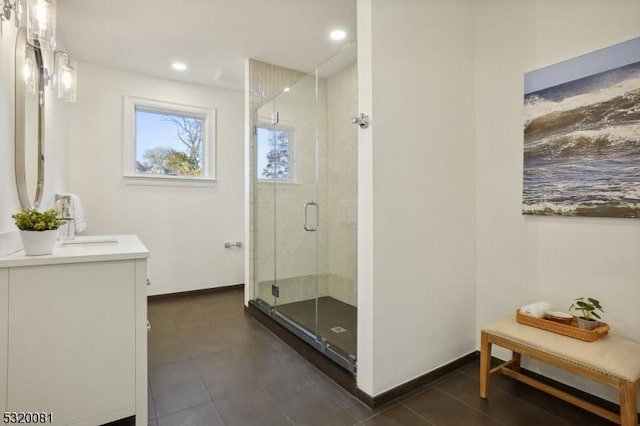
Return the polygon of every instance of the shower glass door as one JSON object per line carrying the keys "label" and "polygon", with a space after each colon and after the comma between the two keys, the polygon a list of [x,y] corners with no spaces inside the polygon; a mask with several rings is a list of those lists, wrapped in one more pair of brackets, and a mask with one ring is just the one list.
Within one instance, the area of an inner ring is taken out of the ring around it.
{"label": "shower glass door", "polygon": [[279,296],[275,307],[278,312],[294,322],[313,337],[317,337],[317,314],[319,266],[320,259],[319,242],[324,236],[322,230],[323,200],[319,199],[319,185],[318,132],[323,120],[316,97],[316,76],[314,72],[305,76],[294,85],[285,89],[275,100],[277,112],[277,122],[274,126],[274,136],[279,168],[275,188],[275,252],[276,256],[275,273]]}
{"label": "shower glass door", "polygon": [[255,121],[256,176],[254,198],[255,293],[257,302],[274,318],[340,364],[355,372],[357,326],[356,321],[356,271],[357,127],[349,120],[357,115],[356,48],[354,44],[311,73],[303,76],[293,85],[281,88],[278,94],[258,106]]}

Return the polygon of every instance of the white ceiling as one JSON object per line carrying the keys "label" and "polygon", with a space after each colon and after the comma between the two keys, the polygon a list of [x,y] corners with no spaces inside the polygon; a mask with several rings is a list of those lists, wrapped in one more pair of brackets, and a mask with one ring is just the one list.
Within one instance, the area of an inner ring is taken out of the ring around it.
{"label": "white ceiling", "polygon": [[[242,83],[231,84],[217,81],[215,76],[222,70],[242,77],[244,72],[244,60],[251,58],[306,72],[312,70],[356,38],[356,15],[355,0],[105,0],[58,0],[57,31],[60,43],[73,58],[81,61],[205,85],[241,89]],[[329,32],[337,27],[347,31],[347,38],[339,42],[328,39]],[[189,68],[183,72],[174,71],[171,67],[173,61],[185,62]]]}

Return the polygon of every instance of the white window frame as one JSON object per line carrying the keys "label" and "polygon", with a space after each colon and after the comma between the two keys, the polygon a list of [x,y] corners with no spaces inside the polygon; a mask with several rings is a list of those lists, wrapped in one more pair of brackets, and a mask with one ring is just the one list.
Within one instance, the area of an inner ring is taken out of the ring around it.
{"label": "white window frame", "polygon": [[[216,110],[214,109],[130,96],[125,96],[123,110],[123,174],[126,184],[149,185],[184,186],[210,186],[215,184],[216,144],[215,138],[216,132]],[[203,127],[202,156],[203,176],[179,176],[149,175],[136,172],[136,108],[147,110],[151,112],[191,116],[204,119]]]}
{"label": "white window frame", "polygon": [[[294,141],[295,139],[293,127],[279,125],[275,128],[271,123],[263,122],[259,122],[256,126],[255,140],[256,150],[256,157],[255,168],[256,178],[259,183],[267,183],[274,182],[289,184],[293,184],[297,183],[296,176],[297,176],[296,169],[296,164],[294,156]],[[288,134],[289,146],[289,178],[260,178],[257,166],[258,162],[257,159],[259,147],[257,135],[257,128],[279,131],[285,132]]]}

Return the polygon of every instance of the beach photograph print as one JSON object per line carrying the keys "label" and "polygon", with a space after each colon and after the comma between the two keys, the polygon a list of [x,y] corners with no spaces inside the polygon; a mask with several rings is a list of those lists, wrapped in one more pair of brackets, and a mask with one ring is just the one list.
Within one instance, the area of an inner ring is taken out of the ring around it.
{"label": "beach photograph print", "polygon": [[523,214],[628,218],[640,218],[640,52],[640,37],[587,55],[525,74],[524,116],[524,159]]}

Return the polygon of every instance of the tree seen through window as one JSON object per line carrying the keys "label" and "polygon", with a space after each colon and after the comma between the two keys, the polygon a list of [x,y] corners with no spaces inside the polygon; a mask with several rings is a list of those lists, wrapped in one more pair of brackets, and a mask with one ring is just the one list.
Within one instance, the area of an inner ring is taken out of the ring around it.
{"label": "tree seen through window", "polygon": [[277,130],[259,127],[257,129],[257,170],[259,179],[274,179],[287,180],[291,179],[291,172],[290,135],[288,131],[279,129]]}
{"label": "tree seen through window", "polygon": [[204,118],[141,109],[136,109],[136,172],[142,174],[178,176],[203,176],[203,138]]}

